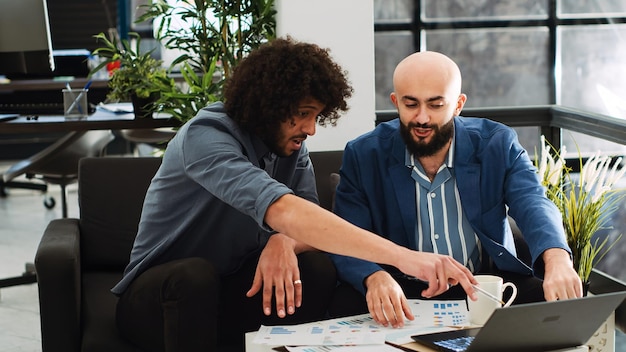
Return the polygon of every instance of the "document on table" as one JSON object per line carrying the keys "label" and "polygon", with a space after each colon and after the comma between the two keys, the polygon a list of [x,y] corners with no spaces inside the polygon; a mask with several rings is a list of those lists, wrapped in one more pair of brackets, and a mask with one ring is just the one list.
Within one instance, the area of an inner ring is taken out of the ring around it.
{"label": "document on table", "polygon": [[384,344],[378,344],[376,345],[369,345],[347,346],[286,346],[285,348],[290,352],[358,352],[398,352],[399,349],[390,345]]}
{"label": "document on table", "polygon": [[[464,300],[409,300],[410,307],[416,319],[412,321],[405,320],[405,326],[401,328],[384,327],[375,322],[369,314],[360,315],[305,324],[281,326],[261,326],[254,339],[253,343],[280,346],[307,346],[310,348],[297,351],[329,351],[329,347],[345,346],[382,345],[385,341],[396,344],[401,344],[412,342],[411,335],[429,333],[453,329],[457,327],[469,325],[467,306]],[[311,349],[311,346],[325,346],[325,349]]]}
{"label": "document on table", "polygon": [[386,335],[379,325],[374,323],[369,315],[365,315],[350,317],[350,321],[343,319],[337,319],[305,324],[285,326],[261,326],[254,339],[254,343],[274,345],[311,346],[318,345],[322,346],[339,345],[369,345],[384,344]]}
{"label": "document on table", "polygon": [[412,322],[405,320],[405,324],[403,328],[382,328],[386,333],[386,341],[397,345],[413,342],[412,335],[431,333],[455,329],[469,325],[469,314],[465,300],[407,300],[415,318]]}

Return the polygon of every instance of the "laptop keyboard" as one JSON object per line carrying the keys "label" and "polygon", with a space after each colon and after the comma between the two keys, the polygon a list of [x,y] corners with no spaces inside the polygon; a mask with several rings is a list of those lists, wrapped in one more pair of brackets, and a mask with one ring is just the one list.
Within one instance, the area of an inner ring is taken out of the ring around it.
{"label": "laptop keyboard", "polygon": [[466,350],[470,345],[474,338],[474,336],[468,336],[464,337],[461,337],[450,339],[435,341],[434,343],[451,351],[460,352],[466,351]]}

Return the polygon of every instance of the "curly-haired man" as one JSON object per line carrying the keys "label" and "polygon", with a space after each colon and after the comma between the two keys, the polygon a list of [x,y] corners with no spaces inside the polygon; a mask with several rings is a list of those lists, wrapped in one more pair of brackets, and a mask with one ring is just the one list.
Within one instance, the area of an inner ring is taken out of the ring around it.
{"label": "curly-haired man", "polygon": [[234,350],[243,350],[244,332],[256,330],[261,325],[300,323],[324,318],[337,279],[334,266],[323,250],[389,264],[432,283],[432,294],[447,290],[448,283],[458,283],[470,291],[474,280],[468,270],[441,257],[412,252],[354,226],[318,206],[313,169],[304,141],[315,133],[316,125],[334,124],[340,113],[348,109],[346,101],[353,91],[343,70],[331,58],[327,49],[281,37],[265,44],[248,55],[236,68],[225,86],[224,101],[210,105],[181,127],[166,149],[161,166],[147,191],[138,232],[124,278],[111,290],[120,297],[117,309],[117,324],[122,335],[143,349],[151,351],[204,351],[225,350],[224,344],[235,343]]}

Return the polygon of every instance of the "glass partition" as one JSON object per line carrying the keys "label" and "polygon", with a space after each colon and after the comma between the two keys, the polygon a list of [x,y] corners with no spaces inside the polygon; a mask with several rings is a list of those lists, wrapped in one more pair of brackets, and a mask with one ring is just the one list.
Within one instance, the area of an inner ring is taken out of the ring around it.
{"label": "glass partition", "polygon": [[412,0],[386,0],[382,1],[374,1],[374,18],[376,22],[411,22],[415,9],[415,2]]}
{"label": "glass partition", "polygon": [[375,105],[377,110],[395,109],[389,97],[393,89],[392,78],[395,67],[402,59],[414,52],[413,34],[409,31],[395,31],[387,32],[375,33],[375,98],[376,100]]}
{"label": "glass partition", "polygon": [[[560,105],[578,108],[586,111],[590,111],[626,120],[626,67],[624,59],[626,55],[626,24],[612,24],[610,25],[586,25],[564,26],[557,29],[557,41],[560,54],[558,63],[560,67],[557,81],[560,85],[557,98]],[[584,154],[592,154],[599,150],[611,154],[624,154],[626,150],[625,146],[586,136],[579,133],[563,133],[563,142],[571,153],[575,153],[577,145]]]}
{"label": "glass partition", "polygon": [[550,82],[549,78],[548,49],[549,38],[547,28],[542,27],[522,28],[499,28],[428,30],[424,32],[423,49],[441,52],[453,59],[459,65],[463,78],[463,90],[468,96],[467,107],[543,105],[550,103],[549,94]]}
{"label": "glass partition", "polygon": [[514,1],[486,0],[447,1],[435,0],[424,0],[421,15],[423,21],[431,21],[435,22],[444,21],[480,21],[503,20],[544,19],[548,17],[548,0],[518,0]]}
{"label": "glass partition", "polygon": [[557,13],[560,18],[586,18],[602,16],[605,17],[626,16],[626,3],[622,0],[606,0],[584,1],[558,0],[557,5]]}

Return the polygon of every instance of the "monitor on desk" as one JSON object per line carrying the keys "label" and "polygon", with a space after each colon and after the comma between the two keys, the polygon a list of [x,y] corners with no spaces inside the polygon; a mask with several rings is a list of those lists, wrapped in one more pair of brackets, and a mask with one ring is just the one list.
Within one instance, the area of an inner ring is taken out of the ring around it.
{"label": "monitor on desk", "polygon": [[0,0],[0,75],[4,75],[9,78],[48,76],[54,71],[54,58],[52,52],[52,44],[48,13],[48,8],[46,0]]}

